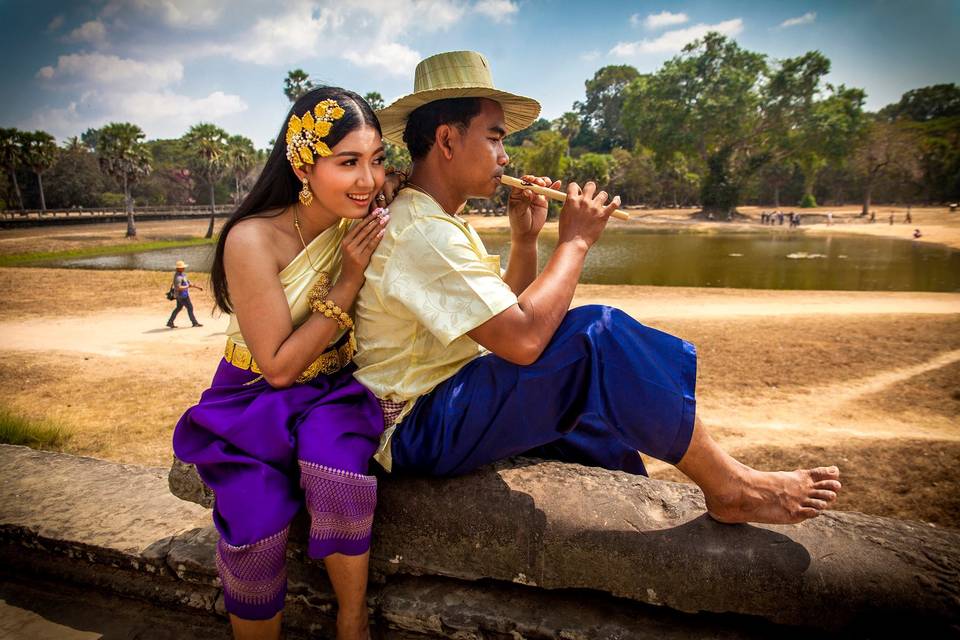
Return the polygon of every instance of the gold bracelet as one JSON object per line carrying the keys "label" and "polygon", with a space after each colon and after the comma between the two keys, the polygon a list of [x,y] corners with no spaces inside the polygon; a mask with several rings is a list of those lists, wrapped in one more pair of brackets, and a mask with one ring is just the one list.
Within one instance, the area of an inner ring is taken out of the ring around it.
{"label": "gold bracelet", "polygon": [[314,312],[323,314],[326,317],[335,320],[341,329],[353,329],[353,323],[352,318],[339,307],[334,301],[328,299],[326,300],[315,300],[311,301],[310,307]]}

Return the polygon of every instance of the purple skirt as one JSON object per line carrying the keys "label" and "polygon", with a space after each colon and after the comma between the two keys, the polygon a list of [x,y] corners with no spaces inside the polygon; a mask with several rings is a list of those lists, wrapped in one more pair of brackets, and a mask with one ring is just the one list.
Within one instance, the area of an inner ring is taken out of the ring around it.
{"label": "purple skirt", "polygon": [[369,460],[377,448],[383,428],[383,414],[375,397],[352,377],[353,364],[331,375],[319,375],[310,382],[276,390],[257,375],[222,360],[211,384],[197,404],[186,411],[176,426],[173,438],[174,453],[182,460],[196,465],[199,475],[215,493],[214,522],[222,537],[217,558],[228,611],[246,619],[267,619],[282,608],[285,585],[284,552],[289,524],[298,511],[305,506],[312,519],[307,553],[316,559],[335,553],[358,555],[368,551],[376,495],[376,478],[367,475]]}

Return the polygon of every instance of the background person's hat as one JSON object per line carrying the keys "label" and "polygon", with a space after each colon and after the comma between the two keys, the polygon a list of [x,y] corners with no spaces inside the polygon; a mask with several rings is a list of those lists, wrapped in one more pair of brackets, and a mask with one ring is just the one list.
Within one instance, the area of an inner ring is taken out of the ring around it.
{"label": "background person's hat", "polygon": [[488,98],[499,102],[503,108],[507,134],[529,127],[540,115],[540,105],[536,100],[496,89],[493,84],[489,63],[482,54],[470,51],[457,51],[438,54],[423,60],[416,66],[414,92],[397,100],[387,107],[377,112],[384,138],[393,144],[403,145],[403,134],[408,116],[417,108],[431,102],[442,99],[472,97]]}
{"label": "background person's hat", "polygon": [[179,259],[176,263],[175,268],[178,269],[184,269],[188,267],[188,266],[184,261],[180,260]]}

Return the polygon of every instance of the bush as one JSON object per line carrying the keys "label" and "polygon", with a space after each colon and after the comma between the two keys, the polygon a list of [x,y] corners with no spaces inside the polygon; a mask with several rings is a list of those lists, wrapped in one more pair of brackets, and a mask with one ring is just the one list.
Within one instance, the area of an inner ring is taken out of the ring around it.
{"label": "bush", "polygon": [[124,196],[122,193],[108,192],[104,192],[100,194],[100,202],[102,207],[115,207],[122,208],[124,205]]}
{"label": "bush", "polygon": [[23,445],[39,449],[61,449],[70,437],[61,427],[42,421],[35,421],[5,408],[0,408],[0,444]]}
{"label": "bush", "polygon": [[807,194],[802,197],[799,207],[804,208],[815,208],[818,206],[815,197],[811,194]]}

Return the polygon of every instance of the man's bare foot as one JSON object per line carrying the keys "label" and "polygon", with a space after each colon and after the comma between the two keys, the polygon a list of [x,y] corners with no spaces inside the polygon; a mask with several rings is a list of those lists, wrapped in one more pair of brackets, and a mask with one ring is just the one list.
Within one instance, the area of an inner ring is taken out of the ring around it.
{"label": "man's bare foot", "polygon": [[723,523],[741,523],[750,522],[772,524],[793,524],[815,517],[831,506],[841,488],[839,480],[840,473],[837,467],[824,467],[786,472],[762,472],[739,464],[741,470],[723,491],[704,495],[709,516]]}

